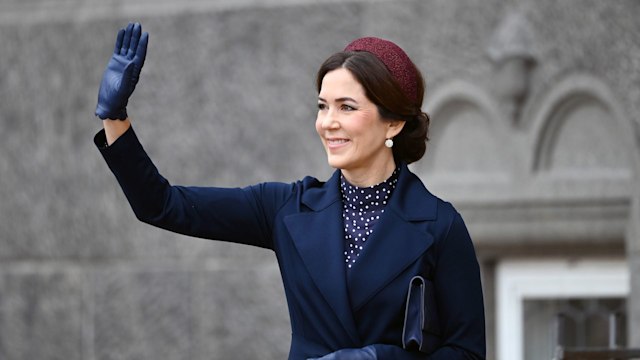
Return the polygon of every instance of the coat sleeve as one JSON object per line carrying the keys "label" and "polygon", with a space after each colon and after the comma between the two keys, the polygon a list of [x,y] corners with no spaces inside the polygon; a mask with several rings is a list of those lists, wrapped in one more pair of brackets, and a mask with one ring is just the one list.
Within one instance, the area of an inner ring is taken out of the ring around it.
{"label": "coat sleeve", "polygon": [[161,175],[144,150],[131,127],[109,147],[107,148],[103,129],[95,136],[94,141],[120,185],[137,218],[146,223],[181,234],[209,239],[228,241],[268,248],[272,248],[272,221],[277,211],[294,192],[293,184],[265,183],[244,188],[225,188],[173,186]]}
{"label": "coat sleeve", "polygon": [[442,347],[432,353],[430,359],[484,359],[486,355],[485,322],[483,297],[479,266],[473,244],[466,227],[460,214],[454,211],[452,222],[445,238],[435,244],[437,256],[434,278],[434,289],[443,342]]}

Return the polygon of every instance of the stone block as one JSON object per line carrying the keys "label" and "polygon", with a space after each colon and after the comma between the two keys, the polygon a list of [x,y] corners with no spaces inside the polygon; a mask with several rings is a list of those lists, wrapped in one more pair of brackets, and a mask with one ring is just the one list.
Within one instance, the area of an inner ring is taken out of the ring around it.
{"label": "stone block", "polygon": [[37,268],[21,269],[17,271],[8,271],[4,267],[0,273],[0,345],[0,359],[26,360],[30,359],[69,360],[84,358],[82,350],[83,312],[83,302],[82,277],[76,271],[53,271],[49,269],[38,272]]}
{"label": "stone block", "polygon": [[165,270],[150,271],[150,270],[135,271],[131,269],[97,271],[93,276],[93,312],[94,340],[92,345],[95,360],[128,359],[191,359],[191,350],[193,343],[191,328],[192,316],[197,315],[191,312],[190,276],[188,272]]}
{"label": "stone block", "polygon": [[235,264],[223,263],[221,269],[198,273],[194,279],[193,305],[194,319],[194,350],[193,359],[199,360],[212,359],[286,359],[291,341],[291,332],[283,288],[276,262],[261,264],[234,260]]}

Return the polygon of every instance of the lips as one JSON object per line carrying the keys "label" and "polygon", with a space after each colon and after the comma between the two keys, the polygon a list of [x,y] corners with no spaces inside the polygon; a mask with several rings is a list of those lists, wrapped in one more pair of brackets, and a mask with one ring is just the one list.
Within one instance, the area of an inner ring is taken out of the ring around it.
{"label": "lips", "polygon": [[348,143],[350,141],[349,139],[339,138],[328,138],[327,137],[326,142],[328,148],[333,149],[341,147]]}

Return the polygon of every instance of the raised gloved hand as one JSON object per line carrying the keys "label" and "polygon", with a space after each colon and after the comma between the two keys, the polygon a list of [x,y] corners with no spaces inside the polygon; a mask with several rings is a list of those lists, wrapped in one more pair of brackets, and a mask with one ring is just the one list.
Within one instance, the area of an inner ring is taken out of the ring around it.
{"label": "raised gloved hand", "polygon": [[114,119],[125,120],[127,116],[126,108],[129,98],[133,92],[138,81],[145,60],[148,40],[148,33],[142,33],[140,24],[129,23],[126,29],[122,29],[118,32],[114,52],[104,72],[99,90],[98,101],[95,114],[102,119]]}
{"label": "raised gloved hand", "polygon": [[310,360],[377,360],[376,348],[372,345],[361,348],[349,349],[342,349],[326,355],[319,358],[307,359]]}

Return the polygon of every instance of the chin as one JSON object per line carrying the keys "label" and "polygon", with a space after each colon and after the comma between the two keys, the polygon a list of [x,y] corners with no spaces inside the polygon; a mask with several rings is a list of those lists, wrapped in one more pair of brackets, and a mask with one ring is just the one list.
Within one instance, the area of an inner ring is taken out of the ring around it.
{"label": "chin", "polygon": [[329,156],[327,159],[328,165],[336,169],[344,169],[344,168],[347,164],[343,161],[340,160],[342,159],[338,159],[335,157]]}

